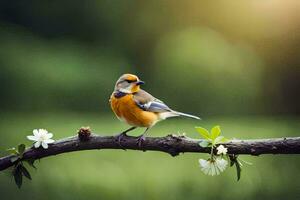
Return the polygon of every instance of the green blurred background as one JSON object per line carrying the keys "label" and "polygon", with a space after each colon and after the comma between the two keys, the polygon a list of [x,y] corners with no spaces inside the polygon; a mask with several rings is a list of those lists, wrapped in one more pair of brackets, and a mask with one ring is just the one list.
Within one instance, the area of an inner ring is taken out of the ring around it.
{"label": "green blurred background", "polygon": [[[300,4],[298,0],[238,1],[154,1],[62,0],[43,1],[1,0],[0,5],[0,106],[0,140],[1,156],[6,154],[3,150],[25,141],[29,145],[25,137],[35,128],[45,128],[54,134],[55,139],[74,135],[79,127],[90,125],[94,132],[110,136],[128,127],[116,119],[109,108],[108,99],[119,76],[124,73],[134,73],[147,83],[144,88],[167,103],[171,108],[201,116],[203,120],[199,122],[185,119],[173,119],[160,123],[149,132],[153,136],[184,132],[191,137],[198,137],[193,126],[211,127],[217,124],[221,125],[224,135],[230,138],[260,138],[290,136],[299,136],[300,120],[300,61],[299,57],[300,43]],[[252,166],[244,166],[241,182],[236,182],[234,168],[217,177],[204,176],[198,166],[197,160],[208,156],[201,154],[185,154],[174,158],[159,152],[146,152],[106,150],[71,153],[47,158],[37,164],[38,171],[32,170],[33,182],[26,181],[21,190],[17,189],[8,171],[0,173],[0,199],[180,199],[300,199],[300,177],[299,172],[300,160],[298,156],[242,156],[245,160],[253,162]],[[131,133],[138,136],[141,129]]]}

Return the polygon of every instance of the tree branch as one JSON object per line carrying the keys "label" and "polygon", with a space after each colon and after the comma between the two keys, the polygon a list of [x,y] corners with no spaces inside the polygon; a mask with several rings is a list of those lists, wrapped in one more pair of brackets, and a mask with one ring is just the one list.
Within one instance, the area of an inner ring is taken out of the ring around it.
{"label": "tree branch", "polygon": [[[122,137],[122,142],[121,140],[122,147],[119,145],[116,136],[101,136],[94,134],[88,136],[85,141],[77,136],[75,136],[59,140],[52,144],[50,144],[48,149],[38,148],[40,149],[31,148],[27,149],[24,154],[22,160],[33,159],[34,160],[54,155],[76,151],[98,149],[126,149],[148,151],[146,150],[166,152],[173,156],[177,156],[180,153],[189,152],[206,153],[210,153],[210,148],[204,148],[198,145],[200,141],[182,136],[169,135],[164,137],[147,137],[141,149],[138,145],[136,137],[128,136]],[[228,153],[237,155],[242,154],[256,155],[265,154],[300,154],[300,137],[295,137],[291,138],[278,138],[270,139],[248,140],[233,140],[222,145],[228,148]],[[0,158],[0,172],[15,164],[10,160],[15,156],[10,155],[5,157]]]}

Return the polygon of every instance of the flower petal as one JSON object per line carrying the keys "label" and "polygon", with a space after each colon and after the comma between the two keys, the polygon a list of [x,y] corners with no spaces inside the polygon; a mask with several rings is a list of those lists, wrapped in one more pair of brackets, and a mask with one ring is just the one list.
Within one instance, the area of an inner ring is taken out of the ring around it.
{"label": "flower petal", "polygon": [[39,131],[36,129],[33,130],[33,135],[37,137],[39,136]]}
{"label": "flower petal", "polygon": [[39,148],[41,144],[41,142],[37,141],[39,142],[34,143],[34,146],[35,148]]}
{"label": "flower petal", "polygon": [[52,133],[48,133],[45,138],[49,139],[53,137],[53,134]]}
{"label": "flower petal", "polygon": [[221,172],[223,172],[226,168],[228,164],[228,161],[224,159],[217,159],[216,161],[216,165],[220,171]]}
{"label": "flower petal", "polygon": [[228,150],[227,148],[222,145],[219,145],[217,148],[217,154],[221,155],[220,154],[226,155]]}
{"label": "flower petal", "polygon": [[48,144],[44,142],[42,142],[42,146],[45,150],[46,149],[48,148]]}
{"label": "flower petal", "polygon": [[211,167],[211,175],[213,176],[217,174],[217,170],[214,162],[213,164],[212,162]]}
{"label": "flower petal", "polygon": [[56,141],[52,139],[47,139],[42,142],[44,142],[50,144],[50,143],[54,143]]}
{"label": "flower petal", "polygon": [[199,159],[200,168],[201,167],[205,167],[206,166],[208,161],[203,159]]}
{"label": "flower petal", "polygon": [[27,139],[34,141],[38,141],[38,140],[35,136],[29,135],[31,136],[27,136]]}
{"label": "flower petal", "polygon": [[208,175],[209,171],[209,168],[201,168],[201,170],[204,174]]}
{"label": "flower petal", "polygon": [[39,132],[40,136],[44,136],[49,132],[47,130],[43,129],[39,129]]}

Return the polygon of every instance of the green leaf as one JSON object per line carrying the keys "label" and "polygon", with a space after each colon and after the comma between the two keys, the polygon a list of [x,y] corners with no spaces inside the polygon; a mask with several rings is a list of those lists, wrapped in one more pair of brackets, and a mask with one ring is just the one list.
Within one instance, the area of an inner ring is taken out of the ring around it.
{"label": "green leaf", "polygon": [[32,180],[31,176],[28,170],[22,165],[20,165],[20,169],[23,175],[30,180]]}
{"label": "green leaf", "polygon": [[13,174],[15,182],[19,189],[20,187],[21,189],[23,179],[22,176],[22,172],[20,168],[21,165],[17,164],[19,165],[16,165],[14,171],[13,169]]}
{"label": "green leaf", "polygon": [[35,165],[34,164],[35,160],[33,159],[29,159],[25,161],[29,164],[29,165],[35,169],[37,169]]}
{"label": "green leaf", "polygon": [[206,140],[204,140],[200,142],[199,145],[204,148],[209,146],[210,144],[210,142]]}
{"label": "green leaf", "polygon": [[211,137],[208,131],[209,130],[207,130],[204,128],[200,127],[196,127],[196,129],[200,134],[202,137],[208,140],[211,140]]}
{"label": "green leaf", "polygon": [[24,152],[26,147],[25,144],[21,144],[19,145],[18,146],[18,152],[20,155],[21,156],[22,156]]}
{"label": "green leaf", "polygon": [[242,170],[240,164],[237,160],[235,160],[235,164],[237,172],[237,181],[239,181],[241,177],[241,172]]}
{"label": "green leaf", "polygon": [[224,137],[220,142],[223,143],[229,142],[230,140]]}
{"label": "green leaf", "polygon": [[228,155],[228,156],[230,160],[230,167],[232,167],[235,163],[237,160],[237,156],[235,155]]}
{"label": "green leaf", "polygon": [[253,165],[253,163],[243,160],[240,158],[238,160],[241,166],[242,166],[242,162],[248,165]]}
{"label": "green leaf", "polygon": [[20,158],[18,156],[14,156],[9,160],[13,163],[15,162]]}
{"label": "green leaf", "polygon": [[230,167],[232,167],[235,163],[235,161],[230,159]]}
{"label": "green leaf", "polygon": [[221,131],[220,126],[216,126],[212,128],[211,133],[211,139],[214,140],[219,136],[220,136]]}
{"label": "green leaf", "polygon": [[7,151],[11,154],[19,155],[18,154],[18,152],[15,147],[11,148],[10,148],[5,151]]}
{"label": "green leaf", "polygon": [[224,138],[224,136],[219,136],[214,140],[214,144],[218,144],[221,143]]}

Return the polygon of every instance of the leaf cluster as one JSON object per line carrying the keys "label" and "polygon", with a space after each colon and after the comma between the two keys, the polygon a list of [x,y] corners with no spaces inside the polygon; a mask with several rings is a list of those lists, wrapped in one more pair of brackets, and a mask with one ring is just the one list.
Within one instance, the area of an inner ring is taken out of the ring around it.
{"label": "leaf cluster", "polygon": [[34,165],[34,160],[30,159],[31,160],[22,160],[23,158],[24,153],[26,149],[26,148],[25,144],[21,144],[16,147],[14,147],[6,150],[9,152],[13,155],[15,155],[9,160],[14,164],[12,172],[15,182],[19,189],[20,188],[21,188],[23,181],[23,176],[30,180],[32,180],[31,176],[29,172],[25,166],[24,167],[23,161],[26,161],[28,164],[30,166],[36,169],[36,168]]}
{"label": "leaf cluster", "polygon": [[[225,138],[225,137],[221,135],[221,131],[220,126],[216,126],[212,128],[210,132],[206,129],[201,127],[196,127],[196,131],[197,130],[204,140],[202,140],[199,144],[202,148],[211,147],[211,160],[214,157],[213,152],[214,149],[218,144],[228,142],[229,140]],[[239,181],[241,177],[242,165],[237,155],[229,154],[227,158],[229,161],[230,159],[230,165],[232,168],[233,164],[236,168],[237,176],[237,181]]]}
{"label": "leaf cluster", "polygon": [[216,126],[212,128],[210,132],[206,129],[201,127],[196,127],[196,129],[199,133],[204,139],[199,144],[200,146],[205,148],[206,147],[214,147],[218,144],[223,143],[228,141],[229,140],[224,137],[225,136],[221,136],[221,131],[220,126]]}

